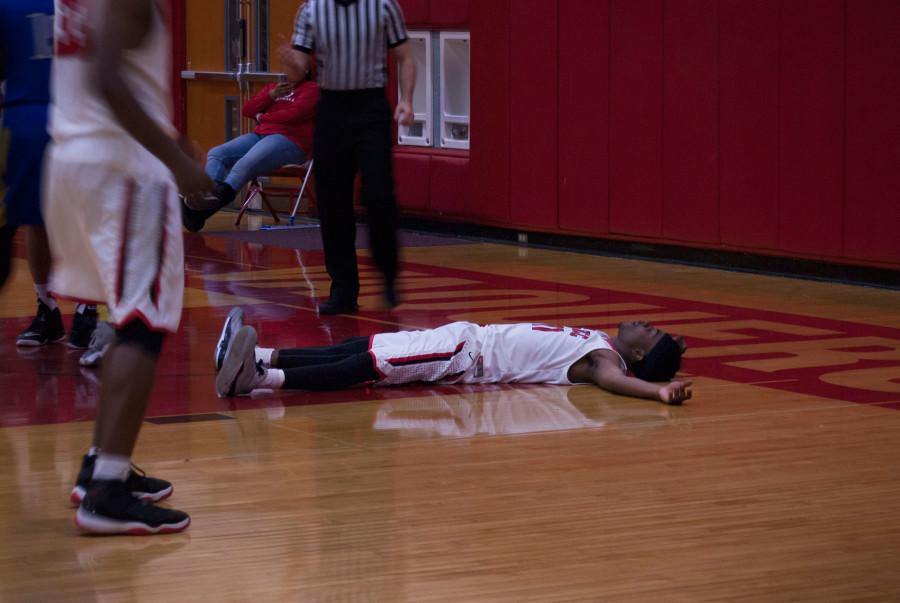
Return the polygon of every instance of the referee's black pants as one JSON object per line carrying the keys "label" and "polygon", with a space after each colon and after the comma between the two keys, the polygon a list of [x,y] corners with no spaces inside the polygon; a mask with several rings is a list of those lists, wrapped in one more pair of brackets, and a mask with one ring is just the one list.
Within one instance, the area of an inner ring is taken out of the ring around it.
{"label": "referee's black pants", "polygon": [[392,114],[383,88],[350,91],[322,91],[316,114],[313,152],[316,190],[326,267],[331,279],[330,301],[343,305],[356,303],[359,292],[359,279],[355,247],[356,228],[353,207],[354,182],[357,171],[361,173],[361,201],[367,212],[372,258],[384,277],[386,285],[393,286],[398,268],[397,211],[392,172],[391,129]]}

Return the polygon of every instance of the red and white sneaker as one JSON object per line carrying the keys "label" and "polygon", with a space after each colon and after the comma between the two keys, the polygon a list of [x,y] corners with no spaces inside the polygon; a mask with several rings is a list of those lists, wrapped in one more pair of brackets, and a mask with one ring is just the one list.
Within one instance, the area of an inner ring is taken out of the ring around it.
{"label": "red and white sneaker", "polygon": [[92,534],[118,534],[139,535],[162,534],[184,531],[190,524],[190,518],[185,512],[165,508],[136,498],[125,482],[101,480],[93,480],[76,513],[74,520],[75,525],[84,532]]}

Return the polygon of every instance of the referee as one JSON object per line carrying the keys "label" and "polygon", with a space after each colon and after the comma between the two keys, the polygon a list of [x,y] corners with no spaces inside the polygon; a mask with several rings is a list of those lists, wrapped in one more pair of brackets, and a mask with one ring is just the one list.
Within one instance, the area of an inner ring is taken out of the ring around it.
{"label": "referee", "polygon": [[393,308],[398,302],[395,284],[398,268],[397,211],[392,172],[391,110],[384,91],[388,81],[388,48],[392,48],[399,65],[400,97],[393,115],[400,124],[409,125],[414,120],[411,105],[416,75],[415,61],[410,50],[404,18],[396,0],[308,0],[297,14],[291,46],[282,47],[279,54],[284,68],[291,79],[300,79],[306,71],[312,54],[316,55],[321,93],[316,115],[313,149],[317,194],[326,268],[332,280],[329,300],[319,305],[319,314],[355,313],[358,309],[359,280],[355,246],[356,229],[353,208],[354,179],[358,169],[361,174],[361,201],[367,210],[372,258],[384,277],[384,293],[387,304]]}

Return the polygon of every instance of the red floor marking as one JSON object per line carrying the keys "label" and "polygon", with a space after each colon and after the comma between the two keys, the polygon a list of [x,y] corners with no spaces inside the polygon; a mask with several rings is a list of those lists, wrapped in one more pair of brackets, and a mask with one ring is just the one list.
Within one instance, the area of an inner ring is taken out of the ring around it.
{"label": "red floor marking", "polygon": [[[868,325],[611,290],[600,287],[567,285],[405,262],[404,270],[425,274],[427,278],[452,277],[475,281],[467,285],[425,287],[416,292],[466,291],[473,295],[490,289],[521,290],[581,295],[586,299],[578,305],[638,303],[655,307],[652,311],[626,312],[636,314],[703,312],[717,317],[664,321],[676,334],[678,324],[711,324],[737,320],[761,320],[835,331],[838,335],[801,336],[757,330],[739,330],[734,333],[754,338],[711,341],[688,336],[690,351],[682,366],[689,374],[849,401],[899,409],[898,392],[828,384],[819,378],[844,370],[871,370],[874,380],[880,371],[900,367],[900,359],[863,359],[833,365],[765,371],[733,363],[792,357],[796,349],[811,342],[843,338],[872,353],[900,347],[900,330]],[[258,329],[261,346],[292,347],[337,343],[343,339],[391,329],[390,324],[438,326],[465,309],[438,310],[418,309],[408,304],[395,313],[365,311],[358,317],[316,317],[313,312],[296,309],[313,307],[298,267],[296,277],[269,278],[271,288],[252,287],[265,278],[258,271],[297,267],[294,251],[211,237],[186,237],[188,287],[256,299],[263,302],[245,307],[247,322]],[[148,416],[219,412],[232,410],[396,398],[436,391],[445,393],[484,390],[486,386],[374,388],[334,392],[282,392],[262,398],[216,399],[213,384],[213,348],[229,307],[186,309],[179,334],[168,339],[159,364],[157,381]],[[0,426],[92,420],[97,402],[99,372],[78,367],[79,352],[57,345],[28,352],[17,351],[12,344],[16,334],[26,327],[31,319],[0,319],[0,352],[4,360],[0,369]],[[546,322],[591,327],[591,322],[620,313],[587,313],[594,318],[567,314],[554,321],[556,307],[545,303],[535,307],[534,315],[514,319],[523,322]],[[301,255],[307,269],[322,266],[322,252],[306,252]],[[203,276],[231,273],[235,280],[205,280]],[[752,345],[774,345],[766,353],[753,353]],[[510,298],[509,311],[528,307]],[[371,262],[361,258],[361,269],[371,268]],[[465,302],[466,296],[443,300]],[[889,390],[896,382],[881,384]],[[720,354],[714,349],[733,348]]]}

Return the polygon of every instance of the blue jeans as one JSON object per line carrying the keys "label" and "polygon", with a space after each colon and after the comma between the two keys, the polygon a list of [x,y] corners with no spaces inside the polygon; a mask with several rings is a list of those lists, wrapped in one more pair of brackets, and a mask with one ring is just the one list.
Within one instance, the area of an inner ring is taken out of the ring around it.
{"label": "blue jeans", "polygon": [[210,150],[207,155],[206,172],[213,181],[226,183],[237,192],[254,177],[264,175],[287,164],[302,164],[306,159],[303,151],[288,138],[280,134],[261,136],[254,133],[248,133],[226,142]]}

